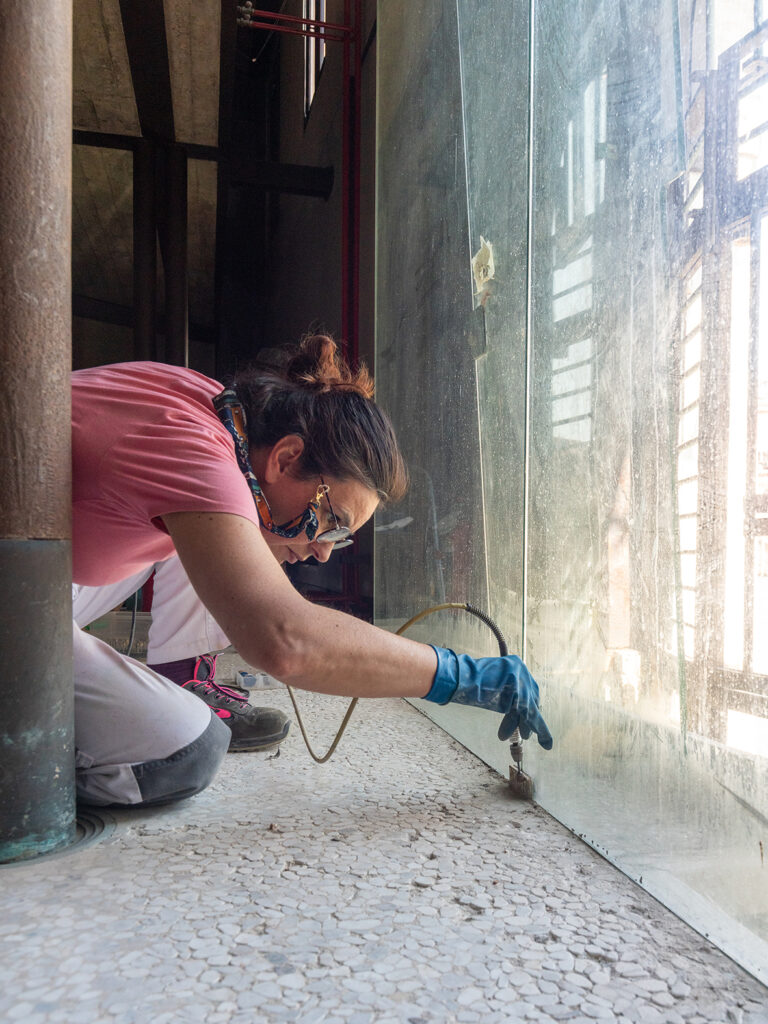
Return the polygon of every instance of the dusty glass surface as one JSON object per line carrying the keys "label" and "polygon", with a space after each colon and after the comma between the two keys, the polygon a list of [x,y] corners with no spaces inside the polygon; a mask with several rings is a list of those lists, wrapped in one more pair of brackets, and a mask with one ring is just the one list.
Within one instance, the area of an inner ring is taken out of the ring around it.
{"label": "dusty glass surface", "polygon": [[[376,618],[391,628],[437,600],[473,601],[491,612],[541,683],[544,711],[556,739],[551,754],[525,747],[539,802],[765,980],[768,972],[768,526],[768,76],[768,12],[751,0],[561,4],[456,0],[422,6],[388,1],[379,6],[377,380],[380,398],[391,411],[413,473],[412,495],[379,517],[376,556]],[[491,712],[424,708],[495,768],[505,772],[509,761]],[[488,633],[452,612],[422,623],[414,635],[476,654],[494,650]],[[533,61],[527,43],[533,19]]]}
{"label": "dusty glass surface", "polygon": [[[527,12],[509,19],[510,6],[500,1],[461,5],[435,4],[424,9],[396,1],[379,6],[379,29],[388,45],[382,48],[379,105],[377,284],[377,364],[380,369],[378,397],[394,416],[411,475],[411,491],[401,507],[385,511],[377,520],[377,617],[397,626],[421,609],[442,602],[470,602],[493,613],[512,644],[519,645],[521,633],[524,409],[520,389],[525,373],[526,115],[527,58],[520,61],[517,79],[503,83],[483,72],[505,60],[508,42],[497,34],[495,16],[516,31],[523,56],[527,51]],[[441,613],[424,624],[422,634],[484,653],[496,653],[496,643],[488,629],[462,613]],[[506,133],[489,132],[488,109],[506,126]]]}

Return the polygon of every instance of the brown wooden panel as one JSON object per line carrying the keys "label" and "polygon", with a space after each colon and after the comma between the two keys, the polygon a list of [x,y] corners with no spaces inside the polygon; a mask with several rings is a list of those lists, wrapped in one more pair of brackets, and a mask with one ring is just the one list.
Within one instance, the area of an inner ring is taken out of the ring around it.
{"label": "brown wooden panel", "polygon": [[[165,17],[175,121],[178,141],[215,146],[218,140],[219,75],[219,48],[221,0],[198,0],[193,5],[187,0],[165,0]],[[236,6],[225,6],[234,23]]]}
{"label": "brown wooden panel", "polygon": [[127,151],[78,146],[73,147],[73,290],[77,293],[117,304],[130,306],[132,302],[132,243],[133,221],[132,192],[132,154]]}
{"label": "brown wooden panel", "polygon": [[118,0],[74,0],[74,17],[73,121],[76,128],[132,135],[140,135],[140,130]]}
{"label": "brown wooden panel", "polygon": [[216,163],[190,160],[188,164],[189,186],[189,211],[188,230],[189,244],[188,263],[189,277],[190,319],[200,324],[212,324],[214,317],[214,270],[216,231],[217,170]]}

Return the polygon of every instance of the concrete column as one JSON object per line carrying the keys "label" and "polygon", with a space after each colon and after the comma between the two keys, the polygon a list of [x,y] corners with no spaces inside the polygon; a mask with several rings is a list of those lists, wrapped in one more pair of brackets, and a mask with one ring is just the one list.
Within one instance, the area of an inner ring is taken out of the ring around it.
{"label": "concrete column", "polygon": [[71,283],[70,274],[72,105],[72,0],[1,0],[0,9],[0,374],[0,650],[2,657],[0,683],[0,862],[34,856],[70,843],[75,833],[73,698],[71,641],[70,448]]}

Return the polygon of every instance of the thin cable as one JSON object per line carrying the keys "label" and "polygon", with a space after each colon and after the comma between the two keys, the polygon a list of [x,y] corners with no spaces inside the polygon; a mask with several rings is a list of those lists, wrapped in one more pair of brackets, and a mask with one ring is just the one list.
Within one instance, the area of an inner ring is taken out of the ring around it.
{"label": "thin cable", "polygon": [[396,635],[400,635],[413,625],[433,612],[450,609],[458,609],[462,610],[466,609],[465,603],[441,603],[424,610],[411,618],[396,631]]}
{"label": "thin cable", "polygon": [[[508,651],[506,642],[498,626],[486,613],[467,603],[443,603],[431,607],[417,614],[407,621],[396,631],[396,635],[401,635],[410,627],[425,617],[438,611],[451,609],[465,611],[480,619],[489,627],[496,637],[499,647],[501,656],[506,656]],[[294,708],[301,733],[308,751],[313,760],[319,764],[326,763],[333,755],[346,729],[359,698],[355,696],[351,701],[336,736],[327,752],[322,756],[317,755],[313,750],[309,741],[292,688],[285,684]]]}
{"label": "thin cable", "polygon": [[134,598],[132,612],[131,625],[129,639],[126,656],[130,657],[132,651],[135,635],[137,618],[138,598],[138,589],[134,594]]}
{"label": "thin cable", "polygon": [[314,752],[310,744],[299,710],[298,706],[291,687],[286,685],[286,686],[294,708],[301,733],[310,756],[319,764],[326,763],[331,757],[335,751],[339,743],[353,712],[355,706],[359,700],[358,696],[352,699],[336,736],[326,754],[321,757]]}

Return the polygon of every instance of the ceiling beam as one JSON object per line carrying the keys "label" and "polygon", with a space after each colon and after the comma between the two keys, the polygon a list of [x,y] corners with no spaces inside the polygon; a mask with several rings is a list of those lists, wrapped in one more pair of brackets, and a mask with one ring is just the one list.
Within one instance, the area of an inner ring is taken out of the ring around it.
{"label": "ceiling beam", "polygon": [[103,148],[129,151],[134,149],[140,137],[136,136],[100,132],[77,129],[73,129],[73,144],[98,148]]}
{"label": "ceiling beam", "polygon": [[[72,310],[73,316],[108,324],[133,328],[135,319],[133,306],[125,306],[79,294],[72,294]],[[189,323],[189,337],[191,341],[210,343],[214,341],[214,326],[209,324]],[[158,334],[165,335],[166,327],[166,316],[158,311],[156,319],[156,330]]]}
{"label": "ceiling beam", "polygon": [[[327,200],[333,188],[334,170],[332,166],[321,167],[266,161],[254,158],[252,147],[230,147],[230,162],[229,177],[231,186],[257,189],[281,193],[318,197]],[[142,139],[138,137],[80,130],[74,130],[73,143],[77,145],[123,150],[135,150]],[[188,159],[217,162],[220,157],[219,147],[180,142],[175,145],[184,151]]]}
{"label": "ceiling beam", "polygon": [[317,197],[327,200],[333,188],[334,174],[333,167],[318,167],[263,161],[254,161],[233,152],[230,167],[230,182],[233,187],[245,187],[282,193]]}

